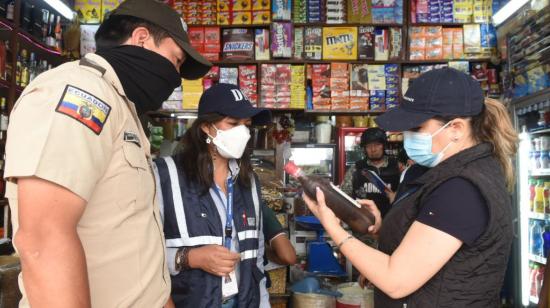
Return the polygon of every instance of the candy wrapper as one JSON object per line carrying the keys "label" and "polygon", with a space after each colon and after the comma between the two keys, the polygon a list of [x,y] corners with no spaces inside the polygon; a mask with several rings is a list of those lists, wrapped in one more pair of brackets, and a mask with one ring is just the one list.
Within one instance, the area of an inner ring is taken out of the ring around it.
{"label": "candy wrapper", "polygon": [[293,27],[292,23],[288,22],[273,22],[271,30],[271,48],[272,54],[274,58],[292,58],[293,34]]}
{"label": "candy wrapper", "polygon": [[347,21],[347,17],[346,0],[326,0],[326,24],[342,24]]}
{"label": "candy wrapper", "polygon": [[223,29],[222,37],[223,41],[223,58],[226,60],[252,60],[254,56],[254,37],[252,29],[238,28],[232,29]]}
{"label": "candy wrapper", "polygon": [[402,43],[402,29],[400,28],[392,28],[394,27],[390,28],[390,50],[389,59],[392,60],[401,60],[403,56]]}
{"label": "candy wrapper", "polygon": [[269,30],[265,29],[255,29],[255,59],[260,61],[263,60],[269,60],[270,58],[269,34]]}
{"label": "candy wrapper", "polygon": [[257,105],[257,78],[256,73],[257,75],[257,70],[256,65],[242,65],[238,67],[239,73],[239,87],[244,95],[250,100],[252,104]]}
{"label": "candy wrapper", "polygon": [[220,68],[220,83],[226,83],[233,84],[238,86],[238,68],[233,68],[224,67]]}
{"label": "candy wrapper", "polygon": [[374,91],[370,91],[370,110],[373,111],[378,112],[385,111],[385,91],[381,91],[373,90]]}
{"label": "candy wrapper", "polygon": [[324,27],[323,32],[323,58],[329,60],[353,60],[357,59],[357,27]]}
{"label": "candy wrapper", "polygon": [[322,60],[323,41],[322,28],[320,27],[306,27],[305,30],[304,40],[305,40],[304,46],[305,54],[305,59],[310,60]]}
{"label": "candy wrapper", "polygon": [[387,61],[389,58],[389,53],[390,45],[389,41],[388,30],[386,29],[379,28],[375,30],[375,60],[378,61]]}
{"label": "candy wrapper", "polygon": [[303,59],[304,51],[304,28],[302,27],[295,27],[294,30],[294,35],[293,54],[293,58],[298,60]]}
{"label": "candy wrapper", "polygon": [[371,0],[349,0],[347,6],[347,10],[348,16],[347,20],[351,23],[372,23],[372,15]]}
{"label": "candy wrapper", "polygon": [[359,59],[364,60],[374,60],[375,53],[374,36],[374,27],[360,26],[358,29],[358,55]]}
{"label": "candy wrapper", "polygon": [[291,20],[292,2],[291,0],[272,0],[272,19],[275,20],[280,20],[289,21]]}

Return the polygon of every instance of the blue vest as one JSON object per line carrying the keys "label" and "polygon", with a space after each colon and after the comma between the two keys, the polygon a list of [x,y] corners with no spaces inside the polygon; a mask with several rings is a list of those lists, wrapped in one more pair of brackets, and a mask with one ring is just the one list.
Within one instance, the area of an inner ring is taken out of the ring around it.
{"label": "blue vest", "polygon": [[[159,175],[159,187],[161,191],[164,219],[164,231],[167,247],[197,247],[210,244],[223,245],[224,227],[215,204],[209,192],[204,193],[197,184],[187,179],[180,165],[181,157],[177,155],[156,160],[155,164]],[[235,228],[238,235],[239,250],[241,257],[239,268],[240,274],[238,300],[238,307],[246,308],[251,307],[260,307],[260,281],[264,278],[264,274],[257,266],[257,259],[259,244],[258,236],[261,231],[260,191],[257,185],[258,179],[254,174],[251,178],[251,187],[247,188],[237,182],[234,187],[233,218]],[[199,269],[182,270],[178,275],[172,277],[172,298],[178,308],[208,308],[221,306],[222,301],[221,278]]]}

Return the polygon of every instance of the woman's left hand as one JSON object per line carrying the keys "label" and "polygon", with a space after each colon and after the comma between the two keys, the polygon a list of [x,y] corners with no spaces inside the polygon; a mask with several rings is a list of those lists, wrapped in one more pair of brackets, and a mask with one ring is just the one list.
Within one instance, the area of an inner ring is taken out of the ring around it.
{"label": "woman's left hand", "polygon": [[311,199],[306,195],[304,194],[303,198],[305,202],[310,210],[320,221],[326,230],[333,228],[337,226],[340,227],[340,221],[331,209],[326,205],[325,201],[324,194],[320,188],[317,188],[316,194],[317,202]]}

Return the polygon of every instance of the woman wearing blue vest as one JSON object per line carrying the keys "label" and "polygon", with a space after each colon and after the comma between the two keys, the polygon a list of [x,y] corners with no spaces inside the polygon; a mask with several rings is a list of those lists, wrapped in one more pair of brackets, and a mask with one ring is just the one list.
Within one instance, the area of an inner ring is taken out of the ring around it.
{"label": "woman wearing blue vest", "polygon": [[501,290],[513,239],[511,198],[508,190],[513,187],[513,172],[511,157],[516,151],[518,138],[506,109],[500,102],[484,97],[479,83],[466,74],[450,68],[429,71],[415,80],[404,96],[400,106],[377,118],[376,122],[383,130],[404,131],[404,147],[409,157],[418,164],[431,168],[408,184],[406,189],[392,205],[381,226],[377,223],[379,247],[378,251],[363,244],[345,231],[332,211],[326,206],[322,191],[317,192],[317,203],[305,197],[309,207],[320,220],[341,251],[351,262],[375,287],[375,308],[400,308],[463,307],[476,308],[499,307]]}
{"label": "woman wearing blue vest", "polygon": [[249,125],[267,125],[272,119],[269,111],[253,107],[248,99],[236,86],[228,84],[217,84],[205,91],[200,99],[197,118],[184,136],[182,152],[174,156],[158,159],[155,163],[159,198],[161,202],[161,213],[163,217],[166,242],[166,258],[172,279],[172,300],[177,308],[205,308],[216,307],[229,308],[270,307],[263,270],[264,241],[262,229],[260,186],[256,175],[252,172],[247,145],[250,138]]}

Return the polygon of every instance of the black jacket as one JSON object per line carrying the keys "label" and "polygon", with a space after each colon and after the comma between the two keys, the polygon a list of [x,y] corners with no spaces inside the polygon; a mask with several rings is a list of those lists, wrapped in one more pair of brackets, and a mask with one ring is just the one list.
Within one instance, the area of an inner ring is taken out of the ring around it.
{"label": "black jacket", "polygon": [[510,196],[506,189],[505,179],[500,165],[492,154],[492,146],[488,144],[481,144],[457,154],[431,169],[411,184],[416,186],[414,193],[394,204],[391,210],[384,220],[379,239],[379,249],[383,252],[391,255],[399,245],[411,225],[415,220],[426,198],[442,183],[452,178],[461,177],[470,181],[478,188],[485,200],[489,213],[489,222],[485,231],[470,247],[464,244],[446,264],[422,287],[406,298],[395,300],[391,299],[379,289],[375,289],[375,307],[380,308],[402,308],[406,302],[408,308],[451,307],[485,308],[499,306],[499,296],[505,273],[512,241],[512,212]]}

